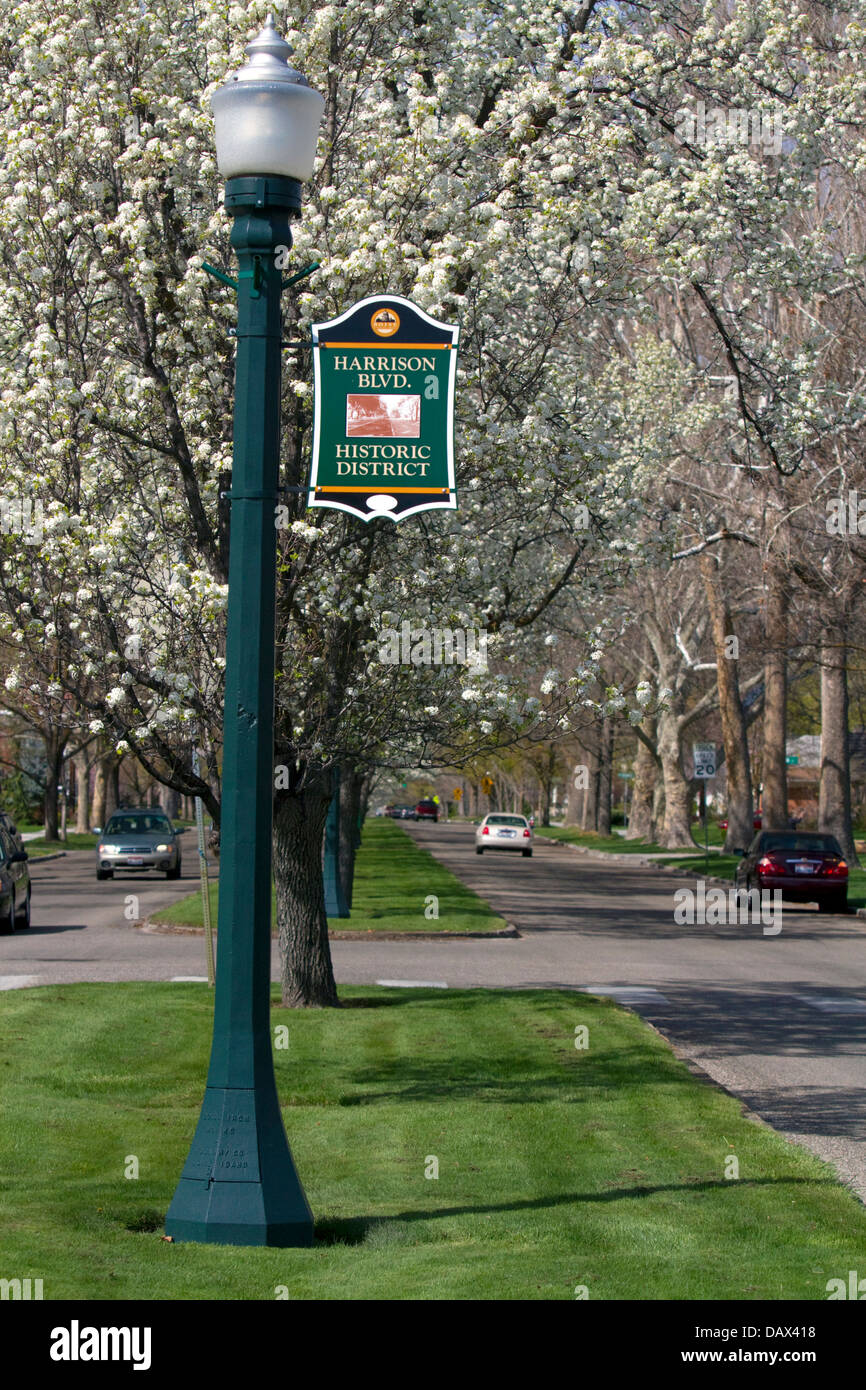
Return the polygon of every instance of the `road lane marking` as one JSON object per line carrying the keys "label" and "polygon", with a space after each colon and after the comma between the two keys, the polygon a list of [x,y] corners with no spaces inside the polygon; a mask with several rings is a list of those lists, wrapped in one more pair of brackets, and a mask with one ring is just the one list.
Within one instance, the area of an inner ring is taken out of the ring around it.
{"label": "road lane marking", "polygon": [[866,1002],[856,998],[841,996],[820,996],[798,995],[794,998],[807,1005],[825,1013],[852,1014],[866,1014]]}
{"label": "road lane marking", "polygon": [[374,982],[380,986],[398,988],[431,988],[448,989],[447,982],[435,981],[401,980],[391,980],[381,979]]}
{"label": "road lane marking", "polygon": [[580,987],[579,991],[601,996],[613,998],[617,1002],[625,1004],[666,1004],[670,1002],[667,997],[658,990],[650,987],[612,987],[604,985]]}
{"label": "road lane marking", "polygon": [[35,975],[0,975],[0,991],[5,990],[9,990],[27,987],[36,983],[39,977]]}

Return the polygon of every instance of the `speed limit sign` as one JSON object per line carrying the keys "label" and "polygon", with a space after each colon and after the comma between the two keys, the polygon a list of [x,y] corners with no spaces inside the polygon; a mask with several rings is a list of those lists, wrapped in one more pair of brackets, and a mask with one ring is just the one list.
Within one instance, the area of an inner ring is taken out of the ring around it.
{"label": "speed limit sign", "polygon": [[706,779],[715,777],[717,764],[715,743],[695,743],[693,747],[694,777]]}

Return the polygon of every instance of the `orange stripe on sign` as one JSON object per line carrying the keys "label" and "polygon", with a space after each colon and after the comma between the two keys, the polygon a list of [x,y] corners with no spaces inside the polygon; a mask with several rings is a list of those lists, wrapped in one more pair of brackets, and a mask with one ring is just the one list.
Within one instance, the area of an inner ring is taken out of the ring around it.
{"label": "orange stripe on sign", "polygon": [[339,486],[323,486],[317,485],[314,490],[318,493],[363,493],[371,495],[385,495],[393,493],[406,494],[414,493],[423,494],[448,494],[453,490],[449,488],[417,487],[390,487],[377,493],[369,487]]}
{"label": "orange stripe on sign", "polygon": [[407,349],[422,350],[449,350],[455,345],[451,343],[407,343],[381,340],[377,342],[352,342],[336,341],[320,342],[315,345],[320,347],[331,348],[374,349],[392,351]]}

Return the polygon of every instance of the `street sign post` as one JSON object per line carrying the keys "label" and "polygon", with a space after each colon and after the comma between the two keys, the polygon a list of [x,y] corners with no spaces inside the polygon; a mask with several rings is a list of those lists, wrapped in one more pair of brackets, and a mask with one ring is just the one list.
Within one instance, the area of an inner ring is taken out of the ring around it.
{"label": "street sign post", "polygon": [[312,326],[315,392],[313,448],[307,505],[344,510],[366,521],[378,515],[396,520],[431,509],[456,509],[453,424],[458,327],[436,320],[407,300],[391,294],[365,298],[338,318]]}
{"label": "street sign post", "polygon": [[715,743],[694,743],[693,749],[694,777],[701,779],[701,816],[703,823],[705,839],[705,870],[708,870],[708,831],[706,785],[707,779],[715,777],[717,765],[717,752]]}

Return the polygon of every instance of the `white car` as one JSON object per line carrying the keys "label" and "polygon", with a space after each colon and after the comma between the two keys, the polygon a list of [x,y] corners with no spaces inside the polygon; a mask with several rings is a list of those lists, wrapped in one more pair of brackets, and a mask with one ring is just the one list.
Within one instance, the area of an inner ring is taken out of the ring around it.
{"label": "white car", "polygon": [[476,829],[475,840],[476,854],[482,854],[486,849],[493,850],[520,851],[524,857],[532,857],[532,831],[527,818],[521,815],[502,813],[489,813]]}

